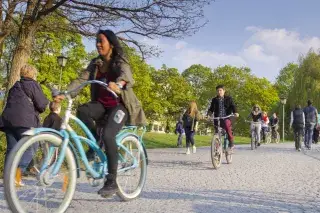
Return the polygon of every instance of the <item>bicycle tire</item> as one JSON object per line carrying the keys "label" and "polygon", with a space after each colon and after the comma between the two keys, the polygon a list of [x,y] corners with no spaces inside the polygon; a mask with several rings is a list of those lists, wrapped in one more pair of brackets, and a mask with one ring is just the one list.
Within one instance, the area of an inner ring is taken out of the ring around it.
{"label": "bicycle tire", "polygon": [[[62,142],[62,138],[56,135],[48,133],[43,133],[35,136],[27,137],[22,138],[15,146],[9,155],[4,174],[4,185],[5,197],[7,201],[9,207],[12,212],[17,213],[24,213],[25,211],[21,206],[17,197],[15,190],[15,171],[18,165],[19,161],[24,153],[31,145],[40,141],[48,141],[52,142],[55,146],[59,147]],[[68,182],[68,186],[66,191],[66,195],[58,209],[55,213],[62,213],[66,211],[70,204],[73,198],[74,193],[76,188],[76,164],[74,156],[72,152],[68,146],[65,153],[65,158],[69,165],[70,176]]]}
{"label": "bicycle tire", "polygon": [[215,135],[212,140],[211,143],[211,158],[212,164],[214,168],[214,169],[218,169],[221,165],[222,157],[222,145],[218,136],[216,135]]}
{"label": "bicycle tire", "polygon": [[[138,185],[135,190],[131,193],[126,193],[123,189],[121,185],[120,186],[118,181],[117,179],[119,190],[117,193],[118,196],[124,201],[129,201],[134,199],[138,197],[141,193],[145,185],[147,172],[147,166],[145,152],[142,145],[136,136],[130,135],[122,139],[123,140],[119,143],[126,143],[124,142],[129,141],[134,142],[137,147],[139,151],[139,156],[141,160],[139,164],[140,169],[141,167],[140,177]],[[119,179],[119,174],[118,177]]]}
{"label": "bicycle tire", "polygon": [[256,137],[254,132],[252,130],[251,137],[251,150],[254,150],[255,142],[256,139],[254,138]]}

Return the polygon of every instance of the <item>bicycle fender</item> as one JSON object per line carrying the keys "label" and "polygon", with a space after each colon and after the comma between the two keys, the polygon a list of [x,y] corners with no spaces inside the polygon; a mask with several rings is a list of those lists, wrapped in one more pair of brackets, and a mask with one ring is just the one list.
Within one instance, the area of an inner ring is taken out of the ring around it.
{"label": "bicycle fender", "polygon": [[48,132],[46,133],[51,133],[61,136],[59,137],[63,137],[62,133],[54,129],[50,128],[45,128],[42,127],[38,128],[33,128],[29,130],[28,130],[21,135],[30,136],[32,136],[37,135],[41,133]]}
{"label": "bicycle fender", "polygon": [[[56,135],[62,138],[64,138],[63,137],[62,133],[58,131],[51,128],[44,128],[40,127],[42,128],[33,128],[23,133],[23,135],[28,136],[32,136],[37,135],[41,133],[47,133]],[[74,156],[76,161],[77,173],[77,178],[81,177],[80,176],[80,163],[79,156],[77,154],[76,149],[73,145],[72,143],[68,143],[68,147],[71,149],[72,153]]]}

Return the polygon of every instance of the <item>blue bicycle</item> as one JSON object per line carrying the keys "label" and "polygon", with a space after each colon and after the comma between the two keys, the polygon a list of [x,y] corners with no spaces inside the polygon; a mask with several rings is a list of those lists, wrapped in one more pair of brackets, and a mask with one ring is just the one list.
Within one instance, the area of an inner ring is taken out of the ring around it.
{"label": "blue bicycle", "polygon": [[[32,129],[24,133],[25,137],[21,139],[14,148],[9,156],[8,161],[5,167],[4,186],[6,200],[11,211],[19,213],[26,212],[54,212],[61,213],[66,211],[72,201],[75,191],[77,178],[80,178],[80,161],[82,161],[86,171],[86,175],[91,186],[97,186],[104,182],[104,179],[107,173],[107,159],[105,153],[100,145],[85,125],[78,118],[71,114],[73,101],[70,94],[76,90],[82,89],[85,86],[92,83],[97,83],[109,90],[108,85],[100,81],[93,80],[84,83],[74,90],[61,93],[65,95],[68,101],[68,104],[60,131],[56,131],[49,128],[38,128]],[[116,137],[119,158],[117,182],[120,190],[117,194],[122,200],[127,201],[131,200],[139,196],[142,191],[145,184],[147,172],[147,157],[142,138],[145,131],[145,127],[139,137],[138,132],[138,127],[134,126],[126,126]],[[22,181],[17,184],[17,177],[24,173],[25,168],[21,168],[20,160],[26,151],[33,152],[33,167],[34,175],[24,176]],[[95,161],[89,162],[85,154],[83,144],[90,146],[95,152]],[[83,136],[77,134],[68,123],[72,119],[84,132]]]}

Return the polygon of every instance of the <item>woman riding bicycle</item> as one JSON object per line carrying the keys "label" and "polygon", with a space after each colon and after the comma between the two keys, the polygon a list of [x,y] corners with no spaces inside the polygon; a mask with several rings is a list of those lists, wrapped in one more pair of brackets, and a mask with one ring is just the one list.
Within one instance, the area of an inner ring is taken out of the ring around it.
{"label": "woman riding bicycle", "polygon": [[[88,66],[83,72],[79,78],[71,83],[68,90],[71,90],[87,80],[99,80],[108,83],[110,89],[119,95],[120,98],[116,98],[108,91],[99,85],[91,84],[91,102],[85,104],[79,107],[77,111],[77,115],[90,130],[98,141],[98,137],[95,122],[103,120],[105,123],[103,129],[102,139],[103,139],[108,162],[108,173],[105,184],[98,192],[101,196],[106,197],[113,195],[119,190],[116,180],[118,167],[118,151],[116,141],[116,136],[125,124],[134,125],[143,125],[147,122],[140,103],[133,91],[132,87],[134,83],[130,67],[124,53],[119,40],[113,32],[109,30],[101,30],[97,32],[96,42],[96,46],[99,56],[93,59]],[[87,153],[88,158],[93,158],[94,154],[93,150],[89,149]],[[56,95],[55,100],[59,102],[65,97]],[[77,92],[71,95],[76,96]]]}
{"label": "woman riding bicycle", "polygon": [[251,131],[255,131],[257,139],[258,146],[260,146],[260,138],[261,126],[262,114],[259,105],[256,104],[252,109],[252,110],[248,117],[249,118],[251,117],[253,123],[252,123],[251,127]]}

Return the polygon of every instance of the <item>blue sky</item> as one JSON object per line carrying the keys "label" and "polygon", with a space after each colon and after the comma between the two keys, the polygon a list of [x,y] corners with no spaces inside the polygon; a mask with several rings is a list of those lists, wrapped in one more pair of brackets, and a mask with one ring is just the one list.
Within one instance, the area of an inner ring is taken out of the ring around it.
{"label": "blue sky", "polygon": [[[229,64],[237,66],[247,66],[251,68],[253,73],[260,77],[265,77],[272,81],[274,80],[283,66],[289,62],[296,62],[300,54],[305,54],[311,47],[316,50],[320,49],[320,30],[319,25],[320,15],[319,11],[320,5],[320,0],[308,0],[304,1],[298,0],[217,0],[205,9],[205,15],[209,22],[206,26],[198,31],[195,35],[178,40],[159,38],[153,40],[145,39],[141,39],[145,43],[158,46],[163,52],[159,58],[151,58],[146,61],[157,68],[164,64],[170,67],[175,67],[182,71],[193,64],[198,63],[214,68],[220,65]],[[85,43],[88,50],[94,49],[94,41],[86,42]]]}

